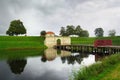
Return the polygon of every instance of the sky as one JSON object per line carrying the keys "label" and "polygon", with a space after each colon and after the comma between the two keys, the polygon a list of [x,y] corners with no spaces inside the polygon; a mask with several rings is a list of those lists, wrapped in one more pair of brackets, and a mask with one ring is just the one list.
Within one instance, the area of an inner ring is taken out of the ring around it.
{"label": "sky", "polygon": [[0,0],[0,35],[4,35],[8,29],[11,21],[20,19],[23,23],[25,27],[27,30],[27,35],[32,36],[38,36],[42,30],[55,32],[55,34],[59,35],[59,34],[61,27],[65,27],[68,25],[73,25],[75,26],[80,25],[84,30],[88,30],[89,33],[91,37],[94,36],[94,30],[99,27],[103,28],[104,32],[104,36],[108,36],[108,31],[113,29],[116,31],[116,35],[120,35],[120,0]]}

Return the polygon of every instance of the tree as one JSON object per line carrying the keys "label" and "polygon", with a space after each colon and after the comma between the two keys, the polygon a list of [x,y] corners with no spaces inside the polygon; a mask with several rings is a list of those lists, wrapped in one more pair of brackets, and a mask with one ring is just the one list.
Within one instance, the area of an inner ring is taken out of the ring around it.
{"label": "tree", "polygon": [[40,32],[40,35],[44,37],[45,37],[46,33],[46,31],[44,30]]}
{"label": "tree", "polygon": [[78,35],[80,37],[89,37],[89,34],[87,30],[83,30],[79,24],[77,27],[76,27],[72,25],[68,25],[67,24],[66,29],[65,31],[65,27],[61,27],[60,34],[62,36],[76,35]]}
{"label": "tree", "polygon": [[20,34],[26,34],[26,30],[23,24],[20,20],[14,20],[12,21],[11,22],[9,28],[6,32],[6,34],[10,35],[11,36],[17,35],[16,36]]}
{"label": "tree", "polygon": [[103,37],[104,32],[102,28],[96,28],[94,32],[95,32],[96,37]]}
{"label": "tree", "polygon": [[81,33],[83,29],[79,26],[81,25],[78,25],[75,30],[75,34],[79,36],[81,36]]}
{"label": "tree", "polygon": [[89,34],[87,30],[82,30],[81,33],[81,37],[89,37]]}
{"label": "tree", "polygon": [[115,36],[116,32],[114,29],[113,30],[109,30],[109,34],[108,35],[112,37],[113,36]]}
{"label": "tree", "polygon": [[72,35],[76,34],[75,33],[75,27],[72,25],[68,25],[66,31],[67,36]]}
{"label": "tree", "polygon": [[65,27],[61,27],[60,34],[62,36],[67,36],[66,32]]}

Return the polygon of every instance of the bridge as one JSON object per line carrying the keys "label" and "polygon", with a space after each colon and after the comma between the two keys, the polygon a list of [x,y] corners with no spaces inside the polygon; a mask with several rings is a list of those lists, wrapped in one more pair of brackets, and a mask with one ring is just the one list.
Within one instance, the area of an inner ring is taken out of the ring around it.
{"label": "bridge", "polygon": [[97,53],[116,53],[120,52],[120,46],[106,45],[108,46],[97,46],[97,47],[93,45],[86,45],[82,44],[78,44],[76,45],[55,45],[54,48],[57,49],[65,50],[69,51],[82,52],[87,52],[94,53],[92,52]]}

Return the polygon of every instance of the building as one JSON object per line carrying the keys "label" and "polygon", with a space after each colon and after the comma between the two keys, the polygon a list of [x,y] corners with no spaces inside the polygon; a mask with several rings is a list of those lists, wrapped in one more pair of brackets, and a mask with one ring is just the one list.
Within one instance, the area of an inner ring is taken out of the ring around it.
{"label": "building", "polygon": [[70,37],[66,37],[58,36],[56,37],[54,32],[48,31],[50,32],[46,32],[46,37],[44,43],[47,47],[53,47],[55,45],[70,45],[71,43],[71,38]]}
{"label": "building", "polygon": [[46,32],[46,37],[54,37],[55,35],[55,33],[50,31],[48,32]]}

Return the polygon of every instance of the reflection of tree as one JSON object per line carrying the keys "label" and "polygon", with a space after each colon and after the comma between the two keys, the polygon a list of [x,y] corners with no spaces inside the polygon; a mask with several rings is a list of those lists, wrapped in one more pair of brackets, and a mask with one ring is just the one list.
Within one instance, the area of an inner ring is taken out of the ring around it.
{"label": "reflection of tree", "polygon": [[66,59],[68,60],[68,64],[74,64],[75,62],[75,56],[70,56]]}
{"label": "reflection of tree", "polygon": [[[81,64],[81,60],[82,61],[84,57],[88,57],[88,54],[86,53],[80,53],[76,55],[65,56],[67,57],[61,57],[62,63],[65,63],[67,61],[68,64],[72,64],[73,65],[77,62],[79,64]],[[74,54],[73,52],[72,54]]]}
{"label": "reflection of tree", "polygon": [[21,74],[22,71],[23,73],[24,69],[24,68],[27,62],[25,59],[21,59],[19,60],[8,60],[7,62],[9,65],[12,72],[16,74]]}
{"label": "reflection of tree", "polygon": [[80,64],[81,64],[81,62],[83,59],[80,55],[76,55],[76,62]]}
{"label": "reflection of tree", "polygon": [[61,57],[62,63],[65,63],[67,58],[65,57]]}
{"label": "reflection of tree", "polygon": [[47,60],[44,54],[43,55],[41,59],[42,62],[46,62]]}

